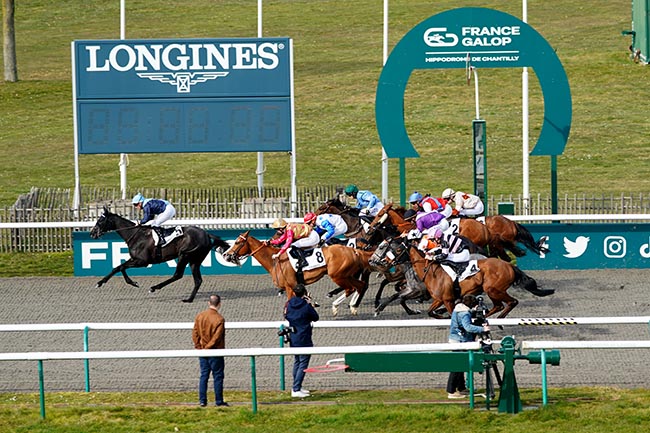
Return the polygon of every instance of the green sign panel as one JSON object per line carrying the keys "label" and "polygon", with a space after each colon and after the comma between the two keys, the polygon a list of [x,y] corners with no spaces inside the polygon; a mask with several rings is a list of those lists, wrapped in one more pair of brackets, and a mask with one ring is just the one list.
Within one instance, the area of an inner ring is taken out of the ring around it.
{"label": "green sign panel", "polygon": [[423,21],[408,32],[393,49],[380,75],[376,95],[376,122],[380,139],[387,156],[391,158],[419,157],[409,138],[404,123],[404,93],[412,71],[422,69],[466,68],[468,56],[473,67],[480,68],[532,67],[538,77],[544,98],[544,120],[538,141],[530,155],[561,155],[569,136],[572,114],[572,105],[569,84],[563,67],[553,48],[535,29],[512,15],[486,8],[460,8],[437,14]]}

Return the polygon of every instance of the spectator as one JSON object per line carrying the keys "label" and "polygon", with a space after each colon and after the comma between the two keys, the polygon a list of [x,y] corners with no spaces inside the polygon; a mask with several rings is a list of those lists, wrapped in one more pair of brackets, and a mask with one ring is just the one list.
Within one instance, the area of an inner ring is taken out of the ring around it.
{"label": "spectator", "polygon": [[[286,303],[284,315],[293,331],[290,334],[290,347],[313,347],[312,332],[312,322],[319,321],[319,315],[310,302],[304,285],[298,284],[294,289],[294,297],[290,298]],[[304,370],[308,368],[311,356],[308,353],[303,355],[294,355],[293,373],[293,383],[291,396],[295,398],[304,398],[310,396],[310,392],[302,387],[305,374]]]}
{"label": "spectator", "polygon": [[[225,321],[223,317],[219,312],[221,300],[219,295],[214,294],[210,296],[207,309],[196,316],[192,333],[192,337],[195,349],[203,350],[206,349],[225,349]],[[212,373],[214,383],[215,403],[216,406],[230,406],[224,401],[223,394],[224,368],[225,366],[224,357],[199,357],[200,372],[199,389],[199,405],[203,407],[207,406],[207,390],[210,373]]]}

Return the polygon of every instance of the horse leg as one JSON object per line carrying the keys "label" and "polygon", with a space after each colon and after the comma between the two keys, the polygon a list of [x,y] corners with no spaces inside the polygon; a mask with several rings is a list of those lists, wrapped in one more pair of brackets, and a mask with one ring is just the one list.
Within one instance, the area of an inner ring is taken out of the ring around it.
{"label": "horse leg", "polygon": [[160,283],[153,286],[149,289],[149,292],[152,293],[182,278],[185,268],[187,265],[189,260],[186,256],[182,256],[178,258],[178,263],[174,274],[170,278]]}
{"label": "horse leg", "polygon": [[400,294],[399,292],[393,295],[385,301],[381,303],[378,307],[376,307],[374,316],[377,317],[388,305],[394,301],[399,298]]}
{"label": "horse leg", "polygon": [[344,290],[342,287],[338,287],[328,292],[327,295],[328,298],[332,298],[333,296],[338,294],[344,291]]}
{"label": "horse leg", "polygon": [[194,282],[194,287],[189,297],[181,301],[187,303],[192,303],[202,283],[202,276],[200,270],[200,262],[196,263],[190,263],[190,268],[193,276]]}
{"label": "horse leg", "polygon": [[126,283],[130,285],[135,287],[139,287],[138,283],[133,281],[126,273],[126,269],[133,267],[142,267],[147,265],[137,261],[130,259],[125,262],[112,269],[112,271],[103,278],[96,284],[96,288],[99,288],[103,285],[114,275],[119,272],[121,272],[123,276]]}
{"label": "horse leg", "polygon": [[383,293],[383,291],[386,285],[389,284],[389,281],[385,276],[384,279],[380,284],[380,285],[376,294],[374,304],[376,310],[379,305],[380,305],[381,297]]}
{"label": "horse leg", "polygon": [[338,307],[339,307],[341,303],[343,303],[347,296],[345,293],[344,293],[334,300],[332,304],[332,312],[333,316],[337,316],[338,314]]}

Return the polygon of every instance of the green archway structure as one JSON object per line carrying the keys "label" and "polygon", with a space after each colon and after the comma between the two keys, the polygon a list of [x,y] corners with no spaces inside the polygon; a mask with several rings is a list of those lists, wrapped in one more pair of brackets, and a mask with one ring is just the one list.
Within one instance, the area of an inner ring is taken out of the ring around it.
{"label": "green archway structure", "polygon": [[[563,67],[553,48],[535,29],[519,19],[503,12],[485,8],[461,8],[443,12],[424,20],[409,31],[395,46],[386,62],[379,78],[376,95],[376,122],[380,140],[388,158],[406,158],[419,156],[408,136],[404,121],[404,93],[412,71],[419,69],[434,69],[465,68],[468,54],[473,67],[481,68],[532,67],[538,77],[544,100],[544,117],[539,139],[529,154],[556,156],[562,154],[569,136],[572,114],[572,101],[567,77]],[[401,160],[401,202],[405,200],[404,162]]]}

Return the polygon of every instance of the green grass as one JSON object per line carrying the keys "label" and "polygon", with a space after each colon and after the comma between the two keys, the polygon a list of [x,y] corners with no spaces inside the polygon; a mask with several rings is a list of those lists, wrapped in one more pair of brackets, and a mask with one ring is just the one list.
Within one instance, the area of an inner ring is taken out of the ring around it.
{"label": "green grass", "polygon": [[[382,62],[382,6],[379,0],[264,0],[264,36],[288,36],[294,39],[295,63],[297,182],[302,186],[354,183],[379,192],[381,188],[381,149],[374,122],[374,96]],[[566,151],[558,160],[558,187],[560,195],[578,193],[641,193],[650,190],[648,171],[650,126],[645,113],[648,79],[647,68],[632,63],[628,55],[629,37],[623,37],[620,30],[631,29],[631,1],[588,2],[569,0],[528,3],[528,22],[544,36],[556,50],[569,78],[573,99],[573,125]],[[119,2],[21,0],[16,2],[16,36],[19,83],[0,83],[0,205],[9,205],[33,186],[70,188],[74,186],[73,135],[70,72],[70,41],[81,39],[119,39]],[[449,70],[417,71],[409,82],[405,103],[407,130],[421,158],[407,160],[407,189],[438,193],[448,186],[471,190],[472,182],[470,123],[474,115],[474,88],[465,84],[464,72]],[[127,2],[126,38],[221,37],[248,37],[257,35],[256,2],[249,0],[173,2],[168,0],[131,0]],[[521,146],[521,73],[520,69],[479,70],[482,114],[487,124],[489,194],[520,194],[522,189]],[[206,188],[226,186],[256,186],[256,153],[214,153],[206,154],[131,154],[127,180],[131,187]],[[446,9],[467,6],[491,7],[520,17],[522,2],[490,1],[445,1],[390,0],[389,47],[419,22]],[[80,155],[80,176],[83,186],[119,187],[118,155]],[[270,186],[289,186],[289,157],[283,153],[265,154],[265,183]],[[547,157],[530,158],[530,191],[532,195],[550,193],[550,163]],[[531,145],[537,140],[543,111],[539,85],[531,73]],[[398,161],[389,161],[390,197],[399,197]]]}
{"label": "green grass", "polygon": [[226,399],[235,404],[230,408],[197,408],[195,393],[46,393],[46,419],[40,420],[39,398],[37,394],[0,394],[0,431],[40,433],[143,432],[244,432],[267,433],[309,431],[324,433],[354,432],[358,433],[393,432],[457,432],[480,431],[495,433],[505,432],[512,433],[537,431],[565,433],[579,432],[602,433],[622,433],[645,432],[650,421],[650,392],[643,390],[625,390],[612,388],[549,389],[550,399],[548,407],[541,408],[540,390],[523,390],[521,395],[525,410],[517,414],[498,413],[496,407],[487,412],[479,398],[473,411],[464,403],[447,404],[446,395],[440,390],[414,390],[321,392],[302,403],[291,400],[286,392],[262,392],[258,394],[258,414],[252,413],[250,393],[226,392]]}

